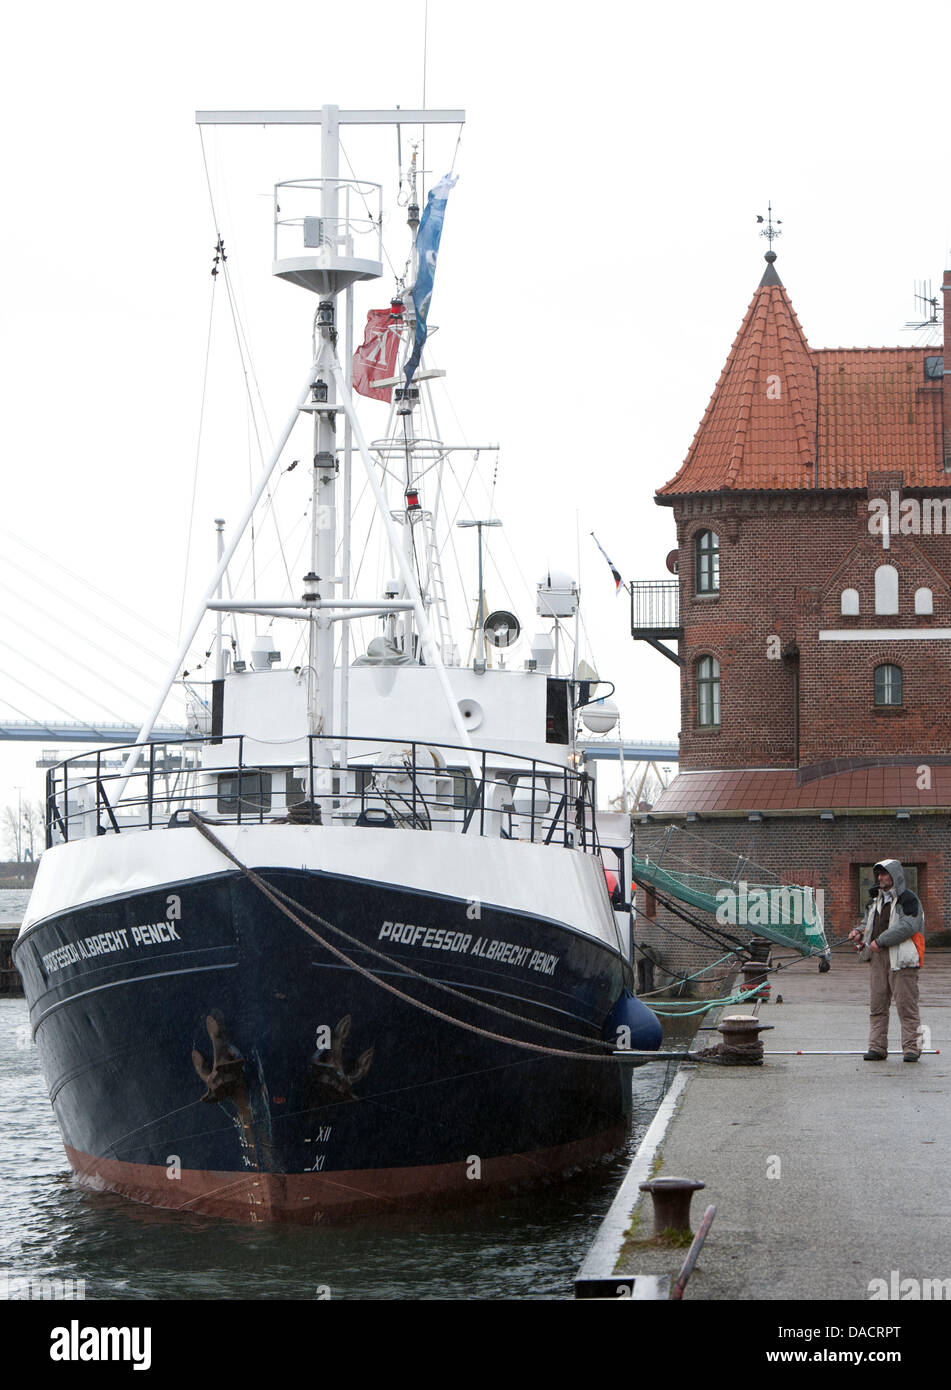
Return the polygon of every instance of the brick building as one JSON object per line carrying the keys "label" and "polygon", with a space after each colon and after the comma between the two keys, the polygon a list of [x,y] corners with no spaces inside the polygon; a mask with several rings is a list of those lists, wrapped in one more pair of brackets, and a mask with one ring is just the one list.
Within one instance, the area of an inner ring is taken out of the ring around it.
{"label": "brick building", "polygon": [[951,314],[951,272],[945,272],[944,356],[940,348],[820,349],[810,348],[769,251],[762,276],[681,471],[656,492],[657,505],[672,508],[677,530],[679,613],[657,603],[657,585],[634,586],[633,635],[677,638],[681,673],[680,771],[637,834],[642,847],[656,844],[665,824],[686,825],[700,850],[739,853],[783,878],[823,888],[830,939],[847,931],[860,914],[871,865],[886,854],[909,866],[931,930],[951,928]]}

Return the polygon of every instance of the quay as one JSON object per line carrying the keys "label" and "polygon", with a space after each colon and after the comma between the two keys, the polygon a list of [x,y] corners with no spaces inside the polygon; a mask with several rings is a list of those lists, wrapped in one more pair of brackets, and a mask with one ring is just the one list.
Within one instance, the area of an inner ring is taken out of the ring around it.
{"label": "quay", "polygon": [[12,948],[19,931],[19,926],[7,925],[0,925],[0,996],[22,996],[23,990],[21,978],[13,963],[12,954]]}
{"label": "quay", "polygon": [[[773,1001],[759,1008],[759,1021],[773,1026],[762,1035],[765,1057],[762,1066],[683,1065],[576,1279],[577,1296],[625,1296],[628,1285],[636,1298],[667,1298],[687,1249],[654,1241],[652,1201],[638,1186],[649,1177],[684,1176],[706,1184],[693,1198],[690,1225],[696,1232],[707,1205],[716,1205],[716,1215],[685,1290],[684,1301],[951,1299],[951,1206],[945,1163],[951,1140],[951,950],[928,950],[920,978],[920,1009],[926,1048],[938,1049],[915,1064],[903,1063],[896,1013],[892,1010],[888,1061],[864,1062],[868,1031],[868,969],[840,951],[827,975],[806,964],[772,976]],[[697,1036],[696,1049],[719,1041],[709,1024]],[[748,1005],[727,1011],[753,1013]]]}

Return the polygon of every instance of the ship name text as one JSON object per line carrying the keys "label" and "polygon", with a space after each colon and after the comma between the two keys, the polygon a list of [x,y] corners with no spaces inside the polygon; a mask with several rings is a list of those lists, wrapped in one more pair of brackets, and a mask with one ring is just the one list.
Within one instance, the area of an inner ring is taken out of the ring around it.
{"label": "ship name text", "polygon": [[379,940],[387,939],[401,944],[433,950],[446,950],[522,967],[547,975],[553,975],[559,960],[558,956],[506,941],[480,936],[473,940],[472,934],[442,929],[428,928],[420,925],[386,920],[382,923],[378,936]]}
{"label": "ship name text", "polygon": [[146,946],[182,940],[173,921],[167,920],[92,935],[56,948],[42,956],[43,969],[47,976],[68,966],[96,956],[129,950],[132,946]]}

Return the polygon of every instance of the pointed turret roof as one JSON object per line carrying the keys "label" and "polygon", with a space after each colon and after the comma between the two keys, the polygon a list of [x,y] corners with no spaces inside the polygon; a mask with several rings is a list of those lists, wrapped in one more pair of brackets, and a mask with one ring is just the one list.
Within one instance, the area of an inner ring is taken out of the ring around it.
{"label": "pointed turret roof", "polygon": [[657,493],[661,497],[713,491],[813,486],[816,454],[816,382],[814,361],[803,332],[775,266],[776,253],[766,253],[767,268],[754,295],[686,459],[678,474]]}

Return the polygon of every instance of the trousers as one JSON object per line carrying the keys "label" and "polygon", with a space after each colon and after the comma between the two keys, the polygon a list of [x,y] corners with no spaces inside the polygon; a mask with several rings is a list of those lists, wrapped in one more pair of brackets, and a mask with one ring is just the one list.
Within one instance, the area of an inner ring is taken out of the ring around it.
{"label": "trousers", "polygon": [[869,1050],[887,1054],[890,1005],[893,1001],[900,1017],[902,1052],[920,1052],[919,984],[917,968],[909,967],[895,971],[890,969],[888,949],[871,952],[870,1014]]}

